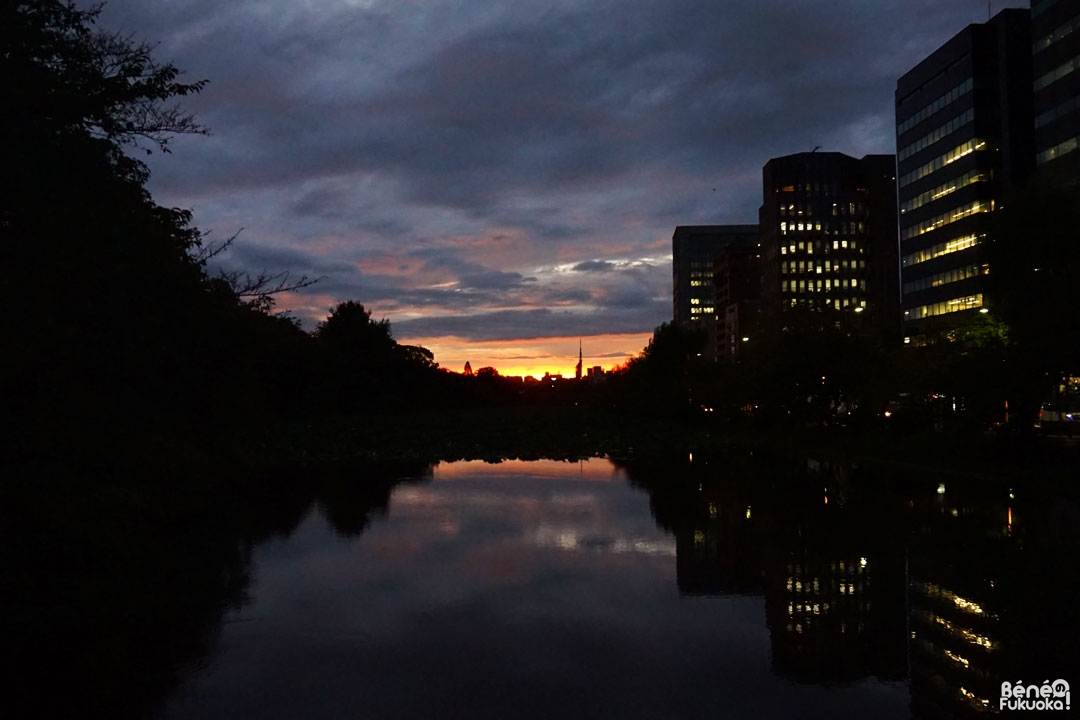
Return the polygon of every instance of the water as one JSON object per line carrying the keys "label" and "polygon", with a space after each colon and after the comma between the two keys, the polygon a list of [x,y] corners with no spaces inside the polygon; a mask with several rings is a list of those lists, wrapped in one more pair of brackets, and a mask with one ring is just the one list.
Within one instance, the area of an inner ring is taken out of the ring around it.
{"label": "water", "polygon": [[766,459],[735,451],[724,455],[635,460],[464,462],[306,478],[266,492],[260,505],[224,506],[196,521],[131,519],[130,537],[65,528],[80,537],[26,541],[28,574],[28,602],[7,613],[19,707],[77,716],[97,707],[114,717],[203,718],[431,718],[980,717],[997,706],[1002,679],[1035,683],[1060,678],[1077,683],[1077,506],[1066,498],[1037,495],[1025,484],[852,466],[811,458]]}
{"label": "water", "polygon": [[[901,718],[909,715],[902,626],[894,634],[898,652],[891,677],[844,669],[810,683],[776,670],[776,629],[768,626],[767,577],[755,586],[695,592],[693,572],[680,565],[681,539],[658,527],[645,492],[630,485],[626,472],[603,459],[580,462],[465,462],[437,465],[429,482],[399,486],[391,494],[387,516],[372,524],[362,537],[341,537],[318,510],[313,510],[292,536],[265,544],[254,553],[253,602],[229,617],[215,658],[183,687],[165,717],[326,717],[693,717],[720,714],[727,717],[868,716]],[[860,633],[856,616],[850,633]]]}

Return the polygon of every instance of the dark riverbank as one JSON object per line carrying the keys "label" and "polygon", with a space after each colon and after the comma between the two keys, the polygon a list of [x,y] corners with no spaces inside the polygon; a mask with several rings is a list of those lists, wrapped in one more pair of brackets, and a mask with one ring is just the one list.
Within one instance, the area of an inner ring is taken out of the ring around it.
{"label": "dark riverbank", "polygon": [[708,417],[648,416],[580,408],[547,406],[465,410],[325,419],[281,432],[293,445],[292,458],[300,463],[331,464],[391,462],[436,462],[440,460],[522,458],[578,459],[588,457],[683,456],[691,452],[716,452],[728,449],[748,449],[768,455],[817,457],[851,463],[960,474],[988,479],[1020,479],[1072,489],[1075,472],[1080,469],[1080,444],[1070,437],[947,430],[900,434],[883,425],[874,428],[777,426],[764,427],[713,420]]}

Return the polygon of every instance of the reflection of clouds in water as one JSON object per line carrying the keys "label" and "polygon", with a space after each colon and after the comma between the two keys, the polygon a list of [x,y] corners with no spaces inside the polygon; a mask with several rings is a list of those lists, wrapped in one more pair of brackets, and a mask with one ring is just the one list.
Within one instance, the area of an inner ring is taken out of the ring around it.
{"label": "reflection of clouds in water", "polygon": [[544,497],[534,497],[506,494],[488,491],[463,492],[459,489],[403,488],[395,491],[392,501],[395,509],[407,507],[411,509],[476,508],[500,508],[509,512],[515,510],[534,510],[542,506],[548,508],[579,509],[599,506],[598,497],[588,493],[562,493]]}
{"label": "reflection of clouds in water", "polygon": [[579,530],[541,525],[534,534],[533,539],[534,544],[540,547],[551,547],[566,550],[575,550],[621,554],[631,553],[675,557],[677,552],[675,542],[666,539],[657,540],[629,537],[618,537],[601,533],[583,532]]}

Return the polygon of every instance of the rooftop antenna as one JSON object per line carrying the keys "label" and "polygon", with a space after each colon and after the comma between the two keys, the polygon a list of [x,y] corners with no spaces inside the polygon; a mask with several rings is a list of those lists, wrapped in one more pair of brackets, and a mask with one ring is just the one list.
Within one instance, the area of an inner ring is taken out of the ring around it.
{"label": "rooftop antenna", "polygon": [[811,151],[811,153],[815,152],[821,148],[821,146],[820,145],[816,145]]}
{"label": "rooftop antenna", "polygon": [[991,18],[991,0],[987,0],[987,12],[988,22]]}

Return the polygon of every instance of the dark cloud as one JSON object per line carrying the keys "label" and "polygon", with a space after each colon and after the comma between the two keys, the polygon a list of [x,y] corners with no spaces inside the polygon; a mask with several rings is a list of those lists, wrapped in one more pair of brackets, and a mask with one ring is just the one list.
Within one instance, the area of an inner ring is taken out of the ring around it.
{"label": "dark cloud", "polygon": [[592,260],[579,263],[572,268],[574,272],[608,272],[614,270],[617,266],[613,262],[605,261]]}
{"label": "dark cloud", "polygon": [[[647,331],[670,316],[670,236],[676,224],[754,222],[761,199],[761,168],[769,158],[819,146],[855,155],[894,151],[892,98],[897,78],[965,25],[986,20],[983,0],[839,0],[831,5],[801,0],[539,2],[448,2],[403,0],[239,0],[235,2],[110,0],[101,23],[159,43],[158,54],[211,85],[187,103],[212,129],[213,137],[178,138],[171,156],[150,158],[155,196],[165,204],[193,207],[198,225],[227,232],[248,228],[227,263],[327,277],[313,290],[399,310],[439,310],[438,316],[394,324],[446,335],[470,318],[485,317],[489,328],[466,336],[494,338],[577,332],[568,323],[608,321],[631,331]],[[467,242],[447,244],[449,238],[482,238],[501,233],[523,238],[514,251],[486,253]],[[390,255],[403,262],[369,267],[371,258]],[[559,264],[574,271],[550,277],[541,270]],[[506,324],[505,307],[521,307]],[[995,2],[996,9],[1025,2]]]}
{"label": "dark cloud", "polygon": [[471,341],[518,340],[537,338],[564,337],[568,335],[588,336],[593,335],[643,332],[643,323],[648,331],[663,322],[670,313],[670,302],[652,304],[643,311],[639,309],[633,312],[616,309],[599,312],[581,313],[546,309],[506,310],[466,315],[449,315],[392,322],[395,337],[419,337],[452,336]]}

